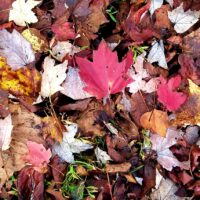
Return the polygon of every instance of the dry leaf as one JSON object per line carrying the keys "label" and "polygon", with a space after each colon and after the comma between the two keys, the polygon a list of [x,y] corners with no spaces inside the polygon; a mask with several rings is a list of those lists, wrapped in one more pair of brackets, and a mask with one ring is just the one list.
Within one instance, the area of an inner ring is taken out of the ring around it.
{"label": "dry leaf", "polygon": [[187,125],[185,124],[194,125],[199,125],[200,123],[200,87],[194,83],[190,80],[188,80],[189,82],[189,96],[186,102],[181,108],[182,109],[175,113],[176,117],[172,122],[173,125]]}
{"label": "dry leaf", "polygon": [[169,122],[167,112],[165,112],[158,110],[154,109],[153,111],[144,113],[141,117],[140,120],[141,125],[146,129],[149,129],[163,137],[165,137],[167,132],[167,130],[169,126]]}
{"label": "dry leaf", "polygon": [[109,173],[120,173],[118,172],[124,173],[129,171],[131,167],[131,164],[128,162],[123,162],[125,163],[117,164],[106,164],[106,172]]}
{"label": "dry leaf", "polygon": [[35,56],[30,43],[18,32],[15,30],[11,33],[4,29],[5,30],[0,30],[0,56],[5,57],[9,66],[14,70],[16,70],[23,67],[32,62],[35,60]]}
{"label": "dry leaf", "polygon": [[96,147],[95,152],[96,157],[98,161],[104,164],[106,164],[108,161],[113,160],[111,158],[107,153],[107,152],[102,150],[98,147]]}

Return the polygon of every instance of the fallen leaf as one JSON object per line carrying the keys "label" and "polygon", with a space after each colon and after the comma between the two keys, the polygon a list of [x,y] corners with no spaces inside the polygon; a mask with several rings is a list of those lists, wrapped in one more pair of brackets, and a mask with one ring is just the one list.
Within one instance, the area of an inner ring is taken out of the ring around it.
{"label": "fallen leaf", "polygon": [[31,47],[32,45],[33,50],[41,53],[43,52],[47,52],[48,50],[48,43],[45,37],[41,34],[39,30],[34,28],[27,28],[29,29],[25,29],[22,33],[22,35],[29,43],[30,41]]}
{"label": "fallen leaf", "polygon": [[10,10],[9,17],[9,21],[13,21],[19,26],[26,26],[26,23],[30,24],[31,23],[36,23],[38,20],[35,14],[32,10],[34,7],[41,3],[41,1],[30,0],[24,1],[26,0],[15,0],[12,5],[12,9]]}
{"label": "fallen leaf", "polygon": [[183,6],[183,2],[181,5],[173,10],[168,12],[168,16],[170,20],[174,24],[174,28],[177,33],[183,33],[187,31],[190,28],[199,20],[200,12],[200,11],[191,11],[190,9],[185,12],[184,11]]}
{"label": "fallen leaf", "polygon": [[152,43],[152,46],[150,52],[149,52],[147,60],[151,63],[158,62],[158,65],[163,68],[165,69],[169,69],[168,68],[166,60],[164,51],[164,47],[163,40],[161,40],[158,42],[156,41]]}
{"label": "fallen leaf", "polygon": [[28,151],[27,146],[26,144],[28,140],[31,140],[42,144],[43,140],[39,135],[41,134],[41,129],[37,128],[37,127],[41,125],[41,118],[32,113],[28,111],[23,107],[19,105],[10,104],[9,107],[12,117],[13,130],[12,133],[12,139],[9,150],[4,151],[0,151],[0,176],[1,174],[0,184],[2,185],[12,176],[14,172],[20,171],[26,164],[26,163],[22,158]]}
{"label": "fallen leaf", "polygon": [[119,173],[124,173],[129,171],[131,167],[131,164],[128,162],[123,162],[125,163],[117,164],[106,164],[106,172],[109,173],[117,173],[121,172]]}
{"label": "fallen leaf", "polygon": [[187,97],[184,93],[180,92],[176,92],[176,91],[179,86],[181,82],[181,78],[178,74],[177,76],[173,77],[168,80],[167,80],[162,77],[160,77],[160,81],[161,81],[160,85],[158,85],[157,93],[158,95],[158,100],[163,104],[164,104],[169,111],[174,111],[176,110],[186,101]]}
{"label": "fallen leaf", "polygon": [[[145,92],[147,93],[151,93],[155,91],[156,91],[157,85],[159,81],[158,78],[152,78],[150,79],[150,75],[148,73],[146,69],[145,70],[143,64],[146,53],[146,52],[137,57],[135,62],[133,66],[134,66],[135,71],[131,70],[133,71],[130,72],[131,78],[135,81],[131,83],[126,87],[129,87],[129,92],[132,93],[136,93],[140,90]],[[149,79],[151,80],[147,80],[149,81],[143,80],[145,79]]]}
{"label": "fallen leaf", "polygon": [[30,97],[34,99],[38,94],[40,89],[40,85],[41,79],[40,73],[34,68],[28,68],[30,67],[22,68],[21,68],[17,70],[13,70],[5,63],[5,59],[1,58],[0,59],[0,88],[7,91],[12,94],[18,97]]}
{"label": "fallen leaf", "polygon": [[9,33],[7,30],[3,29],[5,30],[0,30],[0,56],[5,57],[9,66],[14,70],[16,70],[23,67],[27,65],[35,60],[35,56],[30,43],[18,32],[14,29],[12,33]]}
{"label": "fallen leaf", "polygon": [[11,140],[12,139],[11,136],[13,127],[12,122],[11,115],[9,115],[4,119],[0,119],[0,149],[3,151],[9,149]]}
{"label": "fallen leaf", "polygon": [[59,91],[65,89],[61,86],[60,86],[63,81],[65,80],[66,76],[65,70],[66,72],[68,62],[66,61],[60,64],[56,65],[55,64],[55,60],[51,59],[50,57],[46,57],[44,61],[43,67],[44,71],[42,74],[41,92],[40,92],[43,97],[49,97],[55,93]]}
{"label": "fallen leaf", "polygon": [[67,128],[67,132],[64,132],[63,135],[63,141],[60,143],[56,142],[53,149],[53,153],[58,155],[59,156],[64,160],[69,163],[73,163],[74,161],[74,157],[73,153],[79,153],[87,150],[92,148],[94,147],[90,144],[84,142],[79,139],[74,138],[78,130],[78,126],[77,124],[73,124],[66,127]]}
{"label": "fallen leaf", "polygon": [[109,161],[112,160],[110,156],[104,151],[102,150],[98,147],[96,147],[95,152],[96,157],[98,161],[104,164],[105,164]]}
{"label": "fallen leaf", "polygon": [[0,13],[0,24],[3,24],[7,22],[9,17],[9,9],[11,6],[14,0],[9,0],[3,1],[5,0],[0,0],[0,6],[1,4],[0,8],[1,12]]}
{"label": "fallen leaf", "polygon": [[149,10],[151,15],[153,15],[153,13],[154,13],[156,9],[160,8],[163,4],[163,1],[165,0],[152,0],[151,3]]}
{"label": "fallen leaf", "polygon": [[199,164],[200,151],[200,147],[199,147],[195,145],[193,145],[191,149],[191,170],[194,171],[197,166],[198,168]]}
{"label": "fallen leaf", "polygon": [[10,113],[10,112],[8,108],[8,102],[9,104],[8,99],[8,92],[5,91],[0,89],[0,118],[4,118],[8,116]]}
{"label": "fallen leaf", "polygon": [[65,56],[68,55],[73,56],[74,54],[79,52],[80,50],[80,48],[71,44],[69,41],[65,41],[61,42],[58,41],[56,45],[52,48],[52,52],[54,56],[58,61],[62,62]]}
{"label": "fallen leaf", "polygon": [[22,169],[19,174],[17,178],[17,188],[18,194],[20,199],[24,199],[25,196],[28,199],[32,199],[30,198],[44,200],[44,176],[43,174],[36,171],[31,167],[27,167],[23,169]]}
{"label": "fallen leaf", "polygon": [[165,137],[167,132],[167,130],[169,127],[169,122],[167,113],[159,110],[154,109],[153,111],[144,113],[141,117],[140,120],[141,125],[146,129],[149,129],[163,137]]}
{"label": "fallen leaf", "polygon": [[200,87],[194,83],[190,80],[188,80],[189,82],[189,96],[186,102],[182,107],[181,110],[176,112],[175,115],[176,116],[175,120],[172,120],[172,124],[175,125],[183,125],[185,124],[196,125],[200,124],[200,111],[199,113],[200,105]]}
{"label": "fallen leaf", "polygon": [[175,144],[176,144],[177,140],[181,138],[182,138],[182,132],[180,131],[175,130],[171,128],[167,130],[166,138],[160,136],[156,134],[151,134],[151,135],[150,139],[152,144],[152,149],[156,151],[157,153],[157,160],[163,168],[164,168],[169,171],[170,171],[174,168],[173,167],[179,166],[181,168],[185,169],[189,169],[189,162],[181,162],[177,160],[177,159],[170,150],[169,148]]}
{"label": "fallen leaf", "polygon": [[150,194],[150,198],[153,200],[165,200],[169,199],[174,200],[190,200],[190,198],[184,197],[184,198],[176,196],[175,193],[178,189],[178,188],[170,179],[166,179],[162,178],[162,179],[158,188],[159,189],[154,190],[152,194]]}
{"label": "fallen leaf", "polygon": [[49,160],[51,157],[52,156],[51,151],[50,149],[46,150],[42,144],[39,144],[35,142],[29,141],[27,141],[27,143],[28,151],[29,151],[27,155],[23,157],[25,160],[27,162],[32,165],[35,170],[41,173],[46,171],[47,169],[47,165],[49,162]]}
{"label": "fallen leaf", "polygon": [[85,91],[84,92],[84,88],[86,85],[81,79],[79,75],[78,69],[71,67],[69,67],[68,70],[65,81],[64,82],[62,85],[63,89],[64,88],[61,92],[63,94],[71,98],[76,100],[79,99],[84,99],[92,97],[92,95]]}
{"label": "fallen leaf", "polygon": [[83,89],[92,95],[96,96],[99,99],[106,97],[111,94],[114,94],[119,92],[128,84],[132,82],[132,81],[128,74],[127,73],[132,63],[132,54],[128,53],[126,58],[120,63],[118,61],[117,53],[110,50],[105,41],[102,41],[99,46],[98,49],[93,51],[93,62],[91,62],[85,58],[77,57],[76,60],[79,66],[80,70],[79,74],[80,74],[81,79],[86,83],[86,87]]}
{"label": "fallen leaf", "polygon": [[53,24],[51,28],[52,30],[55,34],[55,36],[58,41],[66,41],[70,39],[74,39],[76,35],[74,30],[73,27],[72,23],[61,20],[63,21],[60,21],[59,20]]}

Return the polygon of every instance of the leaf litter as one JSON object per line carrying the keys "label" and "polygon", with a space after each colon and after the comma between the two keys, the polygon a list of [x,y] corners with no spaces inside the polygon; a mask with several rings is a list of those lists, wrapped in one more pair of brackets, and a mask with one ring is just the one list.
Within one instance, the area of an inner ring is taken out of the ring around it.
{"label": "leaf litter", "polygon": [[199,134],[200,114],[199,87],[200,81],[199,68],[200,64],[199,25],[199,19],[200,7],[198,1],[172,0],[155,0],[149,1],[91,0],[61,1],[14,0],[10,1],[0,1],[0,146],[0,199],[7,199],[86,199],[110,200],[127,199],[200,199],[200,155]]}

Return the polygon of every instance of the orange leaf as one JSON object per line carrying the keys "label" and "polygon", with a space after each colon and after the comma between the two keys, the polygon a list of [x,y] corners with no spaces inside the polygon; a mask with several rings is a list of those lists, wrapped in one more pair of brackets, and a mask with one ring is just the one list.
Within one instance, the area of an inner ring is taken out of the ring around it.
{"label": "orange leaf", "polygon": [[140,119],[140,122],[143,127],[147,129],[149,129],[163,137],[167,136],[166,135],[167,130],[169,126],[168,116],[167,113],[159,110],[154,109],[152,112],[147,112],[142,115]]}

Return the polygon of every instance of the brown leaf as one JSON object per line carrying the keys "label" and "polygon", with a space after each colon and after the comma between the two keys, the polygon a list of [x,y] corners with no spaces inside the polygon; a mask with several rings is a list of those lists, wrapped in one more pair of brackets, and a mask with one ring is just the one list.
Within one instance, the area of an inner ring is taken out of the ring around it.
{"label": "brown leaf", "polygon": [[0,117],[3,117],[4,118],[8,116],[10,112],[8,108],[8,92],[4,91],[0,89]]}
{"label": "brown leaf", "polygon": [[0,0],[0,24],[2,24],[8,21],[9,13],[9,8],[10,10],[12,3],[15,1],[13,0],[5,0],[7,1],[3,0]]}
{"label": "brown leaf", "polygon": [[45,191],[50,194],[54,197],[55,200],[64,200],[69,199],[65,197],[65,199],[60,191],[58,191],[54,190],[54,189],[49,188]]}
{"label": "brown leaf", "polygon": [[35,115],[36,114],[31,113],[21,106],[12,104],[10,104],[9,107],[12,117],[13,128],[12,135],[12,140],[10,144],[10,149],[2,152],[1,150],[0,155],[0,174],[2,174],[0,182],[2,185],[8,180],[10,176],[12,176],[14,172],[21,170],[26,164],[24,160],[23,161],[22,156],[26,154],[28,151],[26,144],[27,140],[31,140],[42,144],[43,140],[39,135],[41,133],[41,129],[38,127],[41,126],[41,119]]}
{"label": "brown leaf", "polygon": [[140,119],[141,124],[145,129],[149,129],[158,134],[161,136],[165,137],[167,132],[167,130],[169,126],[169,122],[167,113],[159,110],[154,109],[152,112],[146,112],[145,115],[144,113]]}
{"label": "brown leaf", "polygon": [[44,175],[36,171],[31,167],[27,167],[23,169],[22,169],[19,174],[17,178],[17,188],[19,196],[19,200],[36,199],[44,200]]}
{"label": "brown leaf", "polygon": [[106,164],[106,172],[109,173],[117,173],[119,172],[124,173],[129,171],[131,167],[131,164],[128,162],[123,162],[125,163],[117,164]]}

